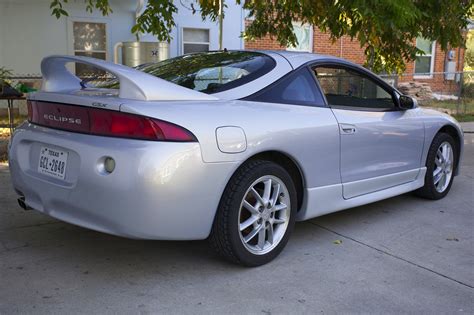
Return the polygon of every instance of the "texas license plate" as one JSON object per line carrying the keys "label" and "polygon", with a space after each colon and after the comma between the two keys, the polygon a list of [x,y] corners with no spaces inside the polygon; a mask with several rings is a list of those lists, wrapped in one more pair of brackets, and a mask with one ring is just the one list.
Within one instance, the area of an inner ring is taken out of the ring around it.
{"label": "texas license plate", "polygon": [[68,153],[65,151],[49,148],[51,147],[41,147],[39,158],[38,172],[52,177],[60,179],[64,179],[66,174],[66,168]]}

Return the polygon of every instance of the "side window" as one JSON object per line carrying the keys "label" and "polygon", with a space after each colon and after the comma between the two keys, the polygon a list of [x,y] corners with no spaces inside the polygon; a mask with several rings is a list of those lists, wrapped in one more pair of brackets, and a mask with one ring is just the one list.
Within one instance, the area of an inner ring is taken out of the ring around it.
{"label": "side window", "polygon": [[322,95],[320,94],[313,76],[307,68],[302,68],[278,81],[278,82],[247,98],[249,100],[263,102],[289,104],[301,105],[320,106],[325,106]]}
{"label": "side window", "polygon": [[340,106],[380,110],[392,110],[396,108],[391,94],[385,90],[382,86],[360,73],[348,69],[335,67],[315,67],[314,71],[322,90],[326,97],[327,101],[330,106]]}

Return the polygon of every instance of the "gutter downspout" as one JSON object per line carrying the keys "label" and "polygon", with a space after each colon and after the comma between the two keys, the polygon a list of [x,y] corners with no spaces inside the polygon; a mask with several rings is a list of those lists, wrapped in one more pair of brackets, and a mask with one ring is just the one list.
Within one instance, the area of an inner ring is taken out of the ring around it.
{"label": "gutter downspout", "polygon": [[123,42],[117,42],[114,46],[113,50],[114,54],[113,56],[113,60],[115,64],[119,64],[119,49],[123,46]]}

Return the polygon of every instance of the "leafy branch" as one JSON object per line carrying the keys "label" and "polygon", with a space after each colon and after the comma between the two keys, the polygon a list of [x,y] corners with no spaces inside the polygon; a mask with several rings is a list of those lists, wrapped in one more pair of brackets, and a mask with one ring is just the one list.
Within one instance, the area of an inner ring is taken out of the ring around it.
{"label": "leafy branch", "polygon": [[468,17],[473,11],[472,1],[468,0],[364,0],[343,0],[331,1],[321,0],[271,1],[245,0],[242,5],[249,13],[249,17],[253,20],[244,33],[246,39],[251,40],[268,35],[276,38],[282,46],[295,45],[297,40],[293,30],[293,22],[298,21],[316,26],[322,31],[328,33],[333,41],[345,36],[357,41],[365,51],[366,59],[366,66],[376,71],[399,72],[405,71],[405,62],[416,59],[417,55],[424,53],[416,47],[416,38],[421,37],[431,40],[436,40],[443,50],[464,45],[464,38],[461,30],[465,29],[468,23]]}
{"label": "leafy branch", "polygon": [[[101,12],[104,17],[114,12],[113,11],[110,5],[109,0],[84,0],[86,7],[86,11],[90,13],[97,9]],[[62,16],[69,16],[68,12],[63,8],[63,5],[68,3],[69,0],[53,0],[50,5],[50,8],[53,16],[55,16],[58,20]]]}
{"label": "leafy branch", "polygon": [[13,76],[12,70],[7,69],[4,67],[0,67],[0,84],[2,84],[11,78],[12,74]]}
{"label": "leafy branch", "polygon": [[[344,36],[359,42],[366,55],[366,66],[376,71],[403,72],[407,61],[414,60],[423,52],[416,47],[416,37],[422,37],[436,42],[445,50],[463,46],[465,41],[462,31],[468,24],[468,19],[474,12],[473,0],[302,0],[282,1],[278,0],[235,0],[237,4],[242,5],[249,17],[249,24],[242,35],[247,41],[268,36],[275,39],[283,46],[295,46],[297,42],[292,23],[296,21],[315,26],[320,30],[329,34],[332,40],[336,41]],[[142,33],[151,33],[161,41],[171,41],[171,30],[175,27],[173,15],[179,11],[172,0],[149,0],[144,11],[137,19],[131,30],[137,37]],[[219,16],[219,0],[194,0],[199,9],[202,18],[216,21]],[[108,0],[84,0],[88,13],[98,9],[104,16],[113,12]],[[57,18],[69,15],[63,7],[69,0],[52,0],[50,7],[53,15]],[[198,12],[195,5],[191,4],[192,13]]]}
{"label": "leafy branch", "polygon": [[136,24],[132,27],[131,32],[138,38],[141,33],[150,33],[157,37],[158,40],[170,42],[171,38],[170,34],[173,28],[176,25],[172,15],[178,11],[172,0],[149,0],[146,8],[142,14],[137,19]]}

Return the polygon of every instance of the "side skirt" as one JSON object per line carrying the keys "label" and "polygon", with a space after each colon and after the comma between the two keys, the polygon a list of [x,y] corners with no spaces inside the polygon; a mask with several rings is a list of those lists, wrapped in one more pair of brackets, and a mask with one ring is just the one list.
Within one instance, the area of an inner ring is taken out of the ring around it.
{"label": "side skirt", "polygon": [[365,195],[370,193],[387,189],[393,187],[412,182],[417,179],[420,170],[419,168],[413,170],[405,171],[397,173],[368,179],[353,181],[354,182],[343,183],[343,195],[345,199],[349,199],[360,196]]}
{"label": "side skirt", "polygon": [[338,184],[321,187],[306,189],[306,195],[301,209],[298,213],[297,220],[301,221],[324,215],[342,210],[367,204],[400,195],[417,189],[423,186],[427,167],[419,168],[419,173],[415,180],[410,182],[385,189],[351,198],[347,199],[343,199],[343,188],[342,184]]}

